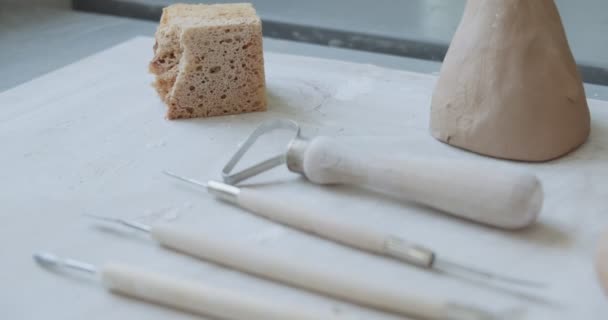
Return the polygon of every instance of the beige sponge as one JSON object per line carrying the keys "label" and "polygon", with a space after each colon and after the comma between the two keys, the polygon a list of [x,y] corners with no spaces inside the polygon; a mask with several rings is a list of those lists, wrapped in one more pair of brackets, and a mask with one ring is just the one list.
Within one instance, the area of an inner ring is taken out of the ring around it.
{"label": "beige sponge", "polygon": [[167,118],[172,119],[216,116],[266,110],[265,81],[262,44],[262,35],[261,22],[251,4],[234,4],[196,5],[177,4],[164,8],[160,23],[156,33],[156,43],[154,47],[154,57],[149,66],[150,72],[156,75],[155,88],[168,107]]}

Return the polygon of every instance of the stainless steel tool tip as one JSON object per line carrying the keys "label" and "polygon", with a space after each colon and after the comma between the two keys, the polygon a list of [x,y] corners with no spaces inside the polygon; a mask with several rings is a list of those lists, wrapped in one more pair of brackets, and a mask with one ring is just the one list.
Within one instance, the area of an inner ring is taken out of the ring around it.
{"label": "stainless steel tool tip", "polygon": [[59,266],[59,259],[56,255],[46,252],[40,252],[38,253],[34,253],[33,256],[32,256],[35,262],[44,267],[55,267]]}
{"label": "stainless steel tool tip", "polygon": [[91,214],[85,213],[84,216],[94,219],[111,223],[118,224],[134,229],[144,232],[149,233],[152,228],[148,225],[135,221],[118,218],[109,217]]}
{"label": "stainless steel tool tip", "polygon": [[475,276],[476,278],[499,282],[538,289],[543,289],[548,287],[548,284],[532,280],[518,278],[505,275],[498,274],[466,265],[447,260],[443,259],[436,259],[434,267],[443,272],[454,275],[467,276]]}
{"label": "stainless steel tool tip", "polygon": [[57,269],[70,269],[92,274],[96,273],[97,269],[92,265],[84,262],[71,259],[67,259],[61,258],[52,253],[46,252],[41,252],[37,253],[33,253],[33,260],[41,266],[46,268]]}
{"label": "stainless steel tool tip", "polygon": [[200,186],[201,187],[208,187],[208,184],[200,181],[182,176],[172,172],[171,171],[163,170],[163,174],[181,181]]}

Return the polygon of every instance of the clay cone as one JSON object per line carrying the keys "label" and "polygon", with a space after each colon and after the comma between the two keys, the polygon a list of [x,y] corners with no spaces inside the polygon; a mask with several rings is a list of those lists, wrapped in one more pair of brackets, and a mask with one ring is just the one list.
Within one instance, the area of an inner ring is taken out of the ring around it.
{"label": "clay cone", "polygon": [[432,100],[430,128],[433,136],[451,145],[493,157],[527,161],[544,161],[559,157],[575,149],[586,141],[590,130],[590,117],[582,82],[568,44],[559,13],[553,0],[516,0],[502,1],[468,0],[463,17],[446,56]]}

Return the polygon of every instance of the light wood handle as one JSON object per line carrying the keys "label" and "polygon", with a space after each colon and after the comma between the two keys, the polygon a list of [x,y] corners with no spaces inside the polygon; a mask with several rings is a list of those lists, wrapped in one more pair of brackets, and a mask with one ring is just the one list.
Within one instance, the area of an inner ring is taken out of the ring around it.
{"label": "light wood handle", "polygon": [[543,193],[541,184],[535,175],[515,169],[499,169],[468,162],[447,159],[413,158],[395,159],[390,154],[382,155],[375,155],[348,148],[327,137],[318,137],[309,142],[302,156],[303,172],[309,180],[321,184],[344,184],[361,185],[392,193],[404,199],[412,201],[467,219],[501,228],[512,229],[522,228],[531,224],[536,220],[542,207]]}
{"label": "light wood handle", "polygon": [[302,259],[283,255],[270,254],[257,250],[252,250],[251,245],[235,243],[227,239],[218,239],[198,231],[185,231],[169,225],[163,225],[152,228],[151,235],[163,245],[181,252],[246,273],[337,298],[357,304],[412,317],[419,319],[445,319],[447,313],[452,312],[450,305],[411,294],[406,291],[390,289],[369,282],[359,278],[350,277],[347,273]]}
{"label": "light wood handle", "polygon": [[241,188],[238,197],[238,205],[243,208],[255,214],[276,222],[328,239],[361,249],[367,251],[382,254],[386,237],[380,233],[373,232],[368,228],[338,219],[334,216],[328,214],[324,214],[314,210],[302,203],[294,203],[291,198],[289,201],[278,198],[256,190],[245,188]]}
{"label": "light wood handle", "polygon": [[[423,248],[419,245],[407,241],[398,237],[377,231],[370,227],[356,224],[350,221],[346,221],[326,212],[320,212],[309,207],[303,203],[294,203],[292,199],[288,200],[281,199],[253,189],[241,188],[236,201],[240,207],[257,215],[288,226],[309,233],[358,249],[381,255],[390,256],[424,268],[431,268],[435,256],[430,250]],[[395,244],[399,245],[399,250],[395,250]]]}
{"label": "light wood handle", "polygon": [[341,319],[328,314],[315,313],[309,309],[276,303],[270,300],[264,300],[246,295],[240,292],[212,287],[201,282],[186,281],[124,265],[111,263],[104,266],[101,271],[101,278],[106,287],[114,292],[149,302],[166,306],[198,315],[216,317],[221,319],[238,320],[278,320],[293,319],[302,320]]}

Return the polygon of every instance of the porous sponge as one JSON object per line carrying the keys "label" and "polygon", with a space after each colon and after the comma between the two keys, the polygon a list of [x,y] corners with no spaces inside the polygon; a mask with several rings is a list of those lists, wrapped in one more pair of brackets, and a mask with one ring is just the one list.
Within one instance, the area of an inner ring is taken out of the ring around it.
{"label": "porous sponge", "polygon": [[251,4],[216,4],[212,5],[196,4],[177,4],[164,8],[160,23],[156,33],[156,43],[154,47],[154,57],[149,66],[150,72],[156,75],[154,86],[161,98],[167,105],[167,119],[173,119],[216,116],[266,110],[265,80],[262,41],[262,29],[260,20]]}

